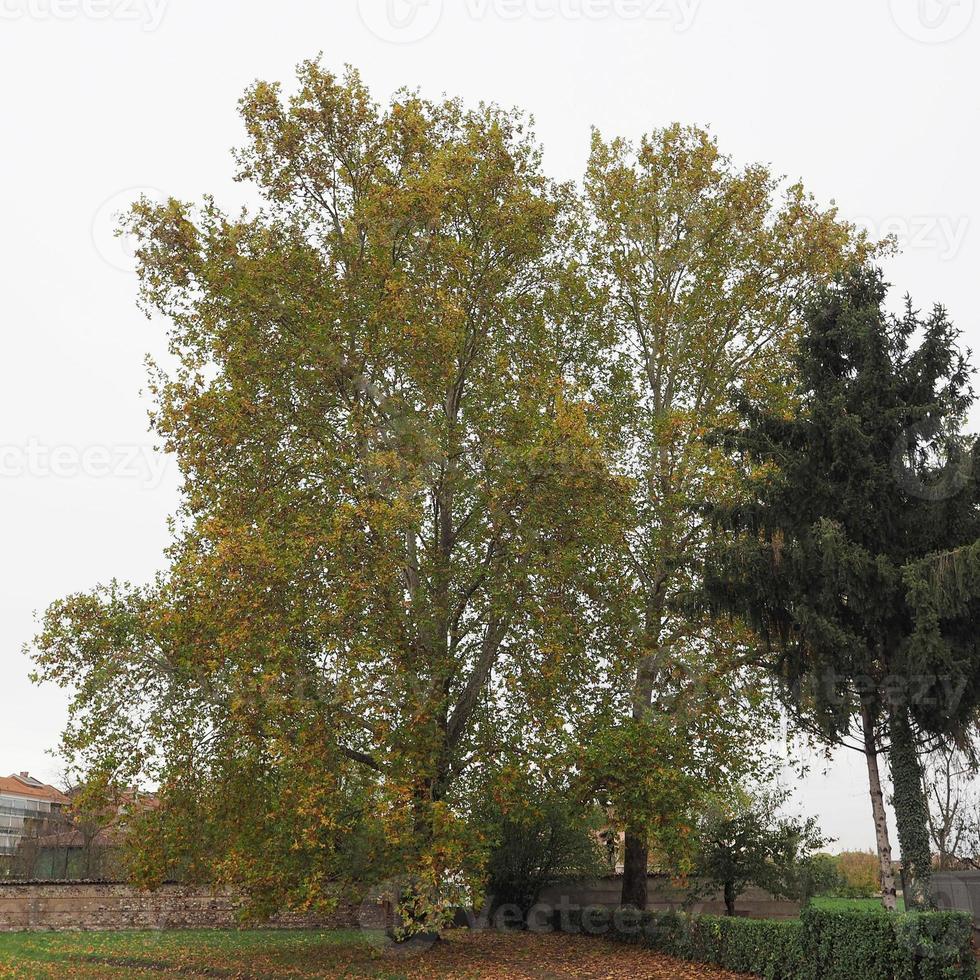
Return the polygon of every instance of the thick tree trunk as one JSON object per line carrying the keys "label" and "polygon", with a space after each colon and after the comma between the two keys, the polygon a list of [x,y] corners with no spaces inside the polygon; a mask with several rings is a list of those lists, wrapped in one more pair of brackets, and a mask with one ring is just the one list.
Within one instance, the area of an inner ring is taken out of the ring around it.
{"label": "thick tree trunk", "polygon": [[[641,826],[627,826],[625,837],[624,870],[621,906],[629,905],[644,911],[647,903],[648,839],[646,829]],[[647,648],[650,652],[643,659],[638,668],[633,694],[633,717],[639,721],[651,713],[654,691],[659,674],[663,652],[658,645],[651,624],[658,623],[658,611],[652,606],[647,612],[648,627]]]}
{"label": "thick tree trunk", "polygon": [[724,884],[724,898],[726,909],[726,915],[733,918],[736,914],[736,895],[734,882],[726,881]]}
{"label": "thick tree trunk", "polygon": [[641,829],[635,831],[628,829],[625,836],[624,871],[621,901],[622,906],[632,906],[640,910],[645,910],[647,905],[647,891],[648,847],[646,833]]}
{"label": "thick tree trunk", "polygon": [[865,706],[862,710],[864,749],[868,769],[870,793],[875,826],[880,880],[883,906],[889,911],[896,911],[896,892],[886,814],[879,770],[873,718],[870,709]]}
{"label": "thick tree trunk", "polygon": [[921,909],[930,907],[931,847],[929,832],[929,809],[923,788],[922,769],[915,742],[915,738],[907,712],[899,707],[891,714],[890,725],[891,740],[889,757],[894,793],[893,802],[903,867],[906,908]]}

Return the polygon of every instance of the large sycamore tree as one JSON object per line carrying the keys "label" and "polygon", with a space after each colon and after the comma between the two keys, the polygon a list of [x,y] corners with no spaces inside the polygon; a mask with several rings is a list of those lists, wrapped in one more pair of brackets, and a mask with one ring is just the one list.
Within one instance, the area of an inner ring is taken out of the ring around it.
{"label": "large sycamore tree", "polygon": [[135,870],[150,884],[172,873],[243,883],[260,908],[318,903],[349,876],[362,881],[407,871],[436,886],[476,865],[481,847],[463,818],[458,789],[494,744],[492,733],[500,707],[518,699],[529,727],[549,724],[584,651],[583,584],[595,575],[590,557],[615,525],[621,484],[609,474],[595,434],[602,420],[581,384],[596,345],[588,317],[569,315],[578,287],[565,243],[576,221],[570,191],[543,176],[539,149],[521,116],[485,106],[474,110],[401,92],[382,110],[353,71],[339,78],[308,62],[288,100],[276,85],[257,83],[240,103],[249,141],[238,157],[240,176],[261,195],[260,211],[229,216],[214,204],[142,203],[133,213],[145,307],[167,317],[174,367],[154,373],[155,427],[183,473],[183,501],[165,574],[147,588],[112,585],[58,602],[47,612],[37,644],[38,676],[76,689],[65,745],[95,796],[137,783],[159,785],[163,803],[140,838]]}
{"label": "large sycamore tree", "polygon": [[[735,483],[727,453],[705,436],[732,415],[734,391],[762,404],[784,404],[792,352],[806,299],[869,246],[833,209],[823,211],[798,183],[788,187],[763,164],[737,167],[706,131],[674,125],[632,143],[594,136],[585,180],[587,275],[605,333],[612,338],[608,399],[618,405],[616,441],[609,460],[613,472],[628,478],[632,498],[625,526],[616,531],[620,592],[610,607],[618,617],[620,645],[611,662],[614,689],[604,708],[617,720],[609,731],[630,732],[620,750],[609,751],[626,831],[623,904],[645,907],[649,845],[662,849],[660,816],[636,783],[658,769],[650,729],[717,746],[716,756],[684,792],[697,805],[696,787],[721,792],[755,769],[753,746],[764,741],[757,680],[743,665],[752,659],[753,637],[726,625],[707,625],[678,610],[697,579],[708,535],[699,501],[730,492]],[[709,713],[730,727],[725,734]]]}

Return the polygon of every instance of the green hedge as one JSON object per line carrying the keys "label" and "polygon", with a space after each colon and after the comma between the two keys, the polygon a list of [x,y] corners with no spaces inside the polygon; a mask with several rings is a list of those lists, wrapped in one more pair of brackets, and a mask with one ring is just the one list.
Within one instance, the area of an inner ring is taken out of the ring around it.
{"label": "green hedge", "polygon": [[976,980],[977,966],[972,951],[972,917],[965,912],[932,912],[889,915],[883,912],[806,910],[803,916],[804,948],[812,952],[811,962],[820,980],[852,980],[857,977],[878,980]]}
{"label": "green hedge", "polygon": [[955,912],[889,914],[882,912],[805,910],[800,920],[783,921],[684,915],[677,913],[639,913],[632,909],[608,910],[594,908],[562,919],[561,928],[609,936],[621,942],[640,945],[683,959],[716,965],[736,972],[749,973],[771,980],[976,980],[976,964],[971,950],[972,920],[968,914]]}

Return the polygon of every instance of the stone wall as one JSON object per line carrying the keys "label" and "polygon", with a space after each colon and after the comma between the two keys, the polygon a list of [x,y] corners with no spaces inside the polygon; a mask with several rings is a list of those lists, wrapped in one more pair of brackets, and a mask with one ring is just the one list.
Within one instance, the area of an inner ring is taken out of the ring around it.
{"label": "stone wall", "polygon": [[[231,892],[178,885],[166,885],[153,892],[143,892],[126,885],[85,883],[0,883],[0,932],[36,931],[108,931],[134,929],[233,928],[238,925],[237,913],[242,900]],[[328,919],[294,915],[280,916],[266,924],[266,928],[344,928],[357,926],[356,910],[346,909]]]}
{"label": "stone wall", "polygon": [[[122,884],[54,882],[0,884],[0,932],[31,931],[92,931],[235,928],[239,923],[237,915],[242,903],[240,897],[229,891],[169,884],[153,892],[143,892]],[[618,907],[622,883],[621,876],[608,877],[544,890],[538,903],[556,909],[593,906]],[[751,888],[737,901],[738,914],[760,918],[790,918],[799,915],[799,903],[779,901],[758,889]],[[364,910],[344,908],[328,919],[294,915],[280,916],[266,923],[265,928],[358,928]],[[687,895],[665,878],[651,876],[649,886],[649,906],[653,911],[680,907]],[[720,894],[698,903],[691,910],[702,914],[724,914],[724,904]]]}
{"label": "stone wall", "polygon": [[[540,898],[540,903],[556,908],[598,906],[613,908],[619,907],[622,886],[622,876],[617,875],[599,879],[545,889]],[[754,918],[786,919],[799,917],[801,903],[779,900],[761,889],[751,886],[739,898],[736,904],[736,914]],[[651,875],[648,881],[648,910],[657,911],[682,908],[687,898],[687,889],[677,888],[668,877]],[[699,914],[725,915],[724,897],[720,894],[710,895],[691,906],[690,910]]]}

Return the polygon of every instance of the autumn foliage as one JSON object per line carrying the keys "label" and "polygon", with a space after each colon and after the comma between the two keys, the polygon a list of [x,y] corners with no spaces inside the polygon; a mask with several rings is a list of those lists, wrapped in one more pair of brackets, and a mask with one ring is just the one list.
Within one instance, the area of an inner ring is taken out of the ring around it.
{"label": "autumn foliage", "polygon": [[452,904],[480,897],[494,834],[484,819],[487,784],[518,771],[528,796],[569,793],[580,811],[628,829],[645,874],[647,845],[679,867],[690,866],[690,833],[704,800],[766,770],[761,746],[773,713],[746,629],[687,618],[682,601],[697,580],[707,532],[697,501],[725,484],[728,462],[707,434],[733,411],[732,388],[779,405],[802,298],[869,249],[852,227],[759,165],[738,170],[705,132],[673,126],[632,146],[596,135],[583,188],[550,180],[529,121],[521,113],[400,92],[380,107],[353,70],[340,77],[306,62],[291,96],[277,84],[255,83],[239,106],[248,138],[235,159],[259,206],[228,215],[214,200],[138,204],[126,221],[138,241],[142,307],[168,322],[171,362],[151,370],[155,431],[183,473],[182,501],[162,574],[146,586],[112,583],[51,605],[35,645],[37,677],[74,690],[63,750],[95,798],[140,785],[158,788],[162,804],[131,835],[133,876],[147,885],[172,877],[233,883],[246,890],[256,916],[284,906],[315,908],[379,888],[413,896],[412,919],[423,931],[441,926]]}

